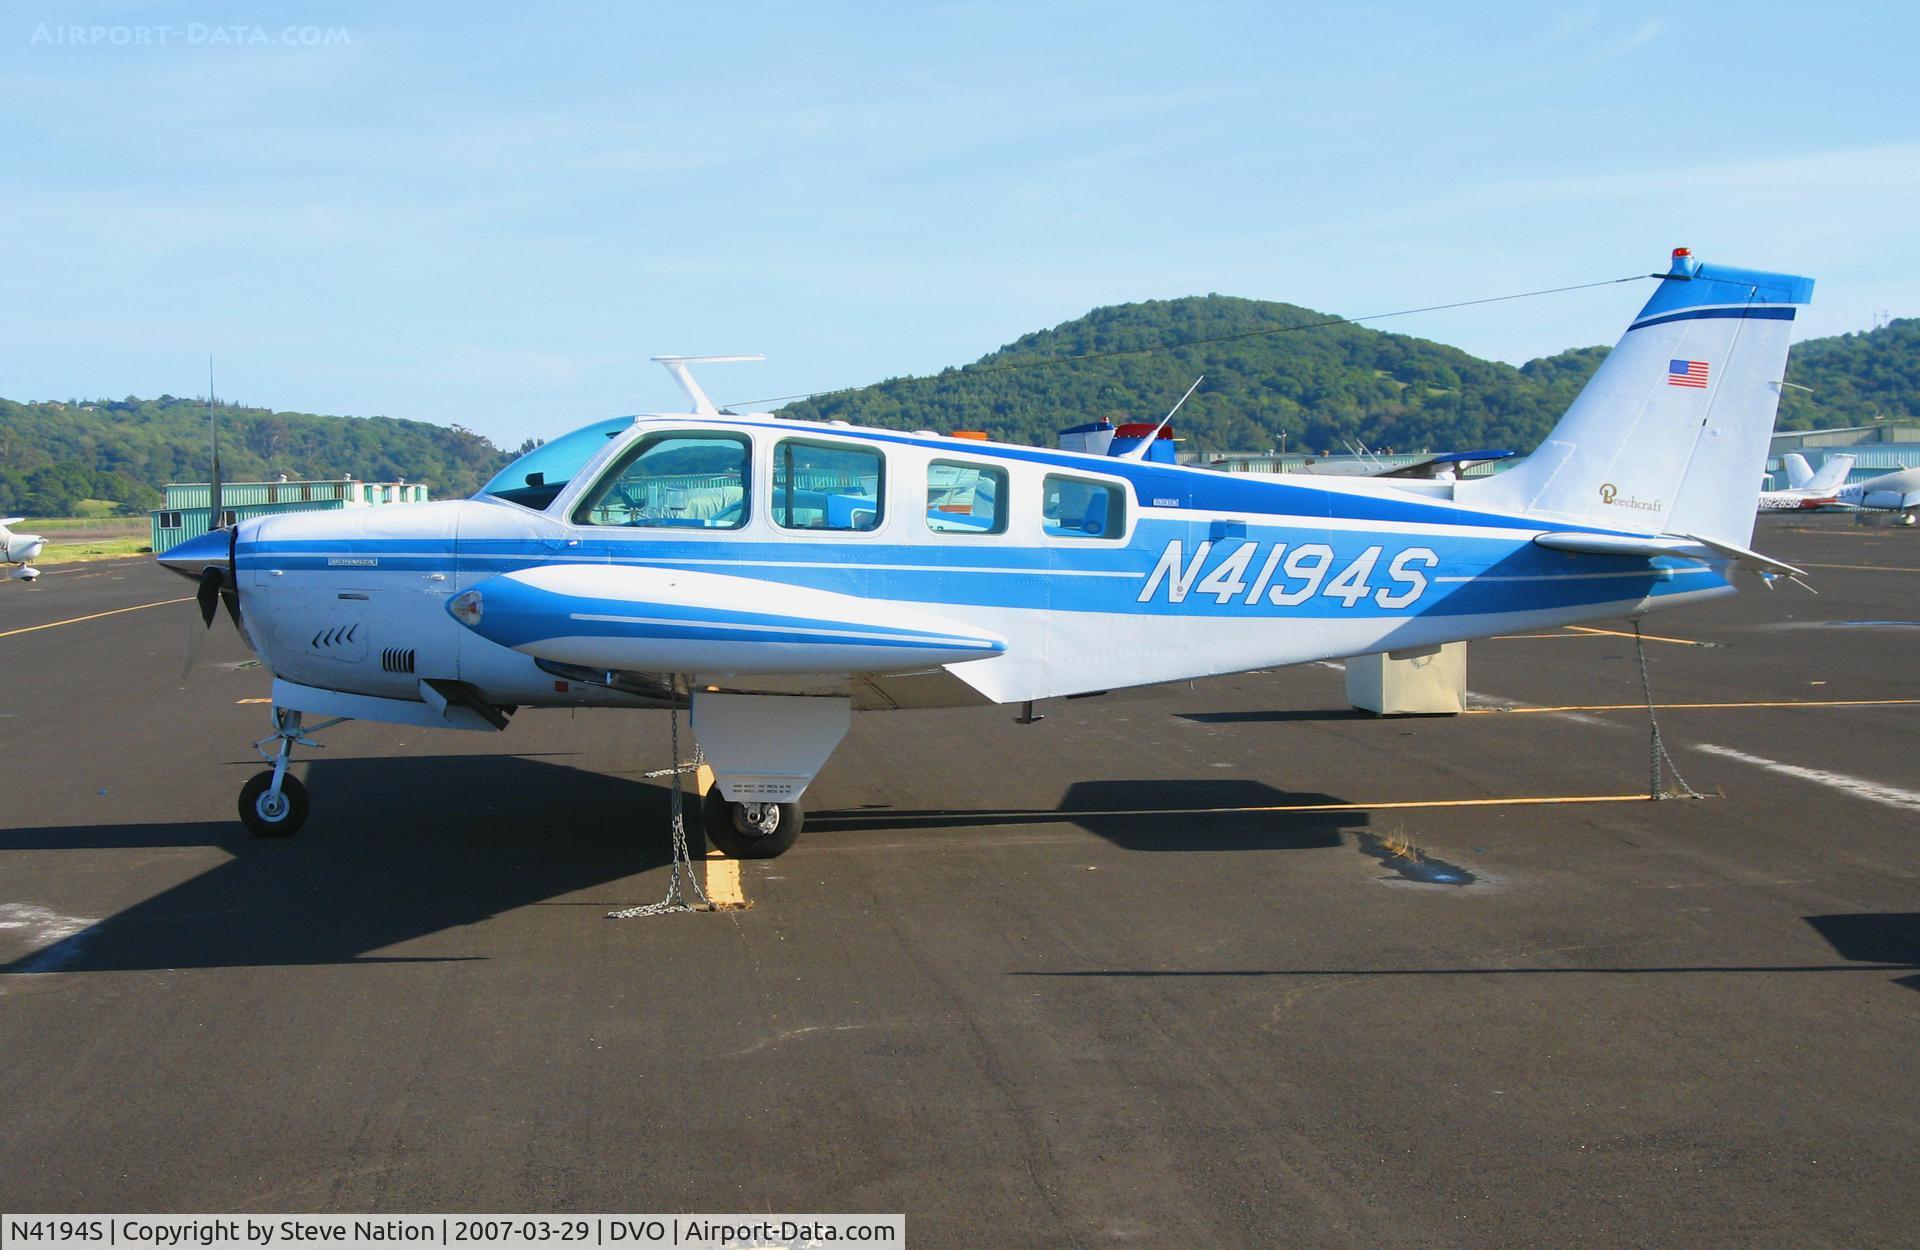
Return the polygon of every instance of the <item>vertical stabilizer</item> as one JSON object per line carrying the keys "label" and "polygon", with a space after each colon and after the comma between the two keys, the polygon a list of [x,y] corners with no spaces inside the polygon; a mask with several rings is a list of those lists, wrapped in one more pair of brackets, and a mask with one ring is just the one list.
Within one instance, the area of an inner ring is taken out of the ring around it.
{"label": "vertical stabilizer", "polygon": [[1671,268],[1629,329],[1540,447],[1520,467],[1477,484],[1465,498],[1479,506],[1521,511],[1547,519],[1643,533],[1700,536],[1745,548],[1752,538],[1756,484],[1764,470],[1795,307],[1809,302],[1813,284],[1809,278],[1704,264],[1683,248],[1675,251]]}
{"label": "vertical stabilizer", "polygon": [[1804,456],[1796,451],[1782,456],[1783,467],[1786,474],[1788,487],[1795,490],[1807,488],[1814,477],[1814,473]]}
{"label": "vertical stabilizer", "polygon": [[1817,492],[1829,492],[1838,490],[1846,481],[1857,458],[1854,454],[1843,453],[1829,456],[1823,463],[1819,471],[1811,475],[1805,483],[1807,489]]}

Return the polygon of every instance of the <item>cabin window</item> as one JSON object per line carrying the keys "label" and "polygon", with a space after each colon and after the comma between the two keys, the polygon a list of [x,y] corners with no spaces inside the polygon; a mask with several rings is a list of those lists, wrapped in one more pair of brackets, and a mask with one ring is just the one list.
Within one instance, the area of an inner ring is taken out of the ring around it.
{"label": "cabin window", "polygon": [[928,468],[926,517],[928,528],[933,532],[977,535],[1003,533],[1007,527],[1006,501],[1008,497],[1006,473],[998,469],[956,462],[936,460]]}
{"label": "cabin window", "polygon": [[884,464],[880,451],[871,448],[788,439],[775,445],[772,480],[772,516],[777,525],[792,529],[861,532],[877,529],[883,516]]}
{"label": "cabin window", "polygon": [[176,511],[164,511],[159,514],[159,529],[179,529],[183,527],[181,514]]}
{"label": "cabin window", "polygon": [[1048,474],[1043,483],[1043,528],[1047,535],[1064,538],[1112,539],[1120,537],[1125,531],[1125,497],[1122,488],[1108,483]]}
{"label": "cabin window", "polygon": [[602,476],[574,511],[573,522],[584,525],[663,528],[737,529],[745,523],[750,444],[744,436],[718,433],[662,433],[642,438],[624,452]]}

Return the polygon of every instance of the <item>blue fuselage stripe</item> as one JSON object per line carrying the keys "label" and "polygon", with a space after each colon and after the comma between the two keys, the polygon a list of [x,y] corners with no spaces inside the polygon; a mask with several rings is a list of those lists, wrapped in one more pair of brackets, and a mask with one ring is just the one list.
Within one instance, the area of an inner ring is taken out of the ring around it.
{"label": "blue fuselage stripe", "polygon": [[[1692,562],[1568,553],[1544,549],[1522,537],[1424,533],[1417,529],[1351,530],[1308,522],[1287,526],[1246,525],[1244,534],[1215,538],[1207,520],[1142,519],[1129,543],[1096,549],[1031,547],[766,541],[745,538],[667,537],[655,530],[629,538],[587,538],[560,553],[539,539],[474,541],[414,540],[241,543],[240,568],[322,572],[343,556],[372,557],[378,564],[354,570],[363,578],[455,572],[464,587],[484,577],[559,563],[629,565],[728,575],[893,602],[1042,611],[1126,613],[1175,618],[1203,616],[1290,620],[1469,615],[1560,609],[1701,589],[1720,584],[1718,572]],[[1315,592],[1296,605],[1271,601],[1310,582],[1311,560],[1289,574],[1285,556],[1323,545],[1332,550]],[[1393,603],[1409,583],[1390,576],[1391,563],[1402,553],[1425,551],[1434,557],[1407,565],[1425,574],[1425,588],[1403,607],[1381,607],[1379,590]],[[1336,576],[1372,551],[1368,593],[1349,602],[1326,595]],[[1173,543],[1178,543],[1181,579],[1162,576],[1141,601]],[[1270,575],[1264,593],[1253,593],[1262,570]],[[1186,586],[1176,601],[1170,583],[1183,580]],[[650,610],[652,605],[626,605],[620,611]]]}
{"label": "blue fuselage stripe", "polygon": [[1795,309],[1790,306],[1755,306],[1738,308],[1707,308],[1687,310],[1651,317],[1634,323],[1628,329],[1637,330],[1673,322],[1698,319],[1722,319],[1731,318],[1744,319],[1791,320],[1795,319]]}

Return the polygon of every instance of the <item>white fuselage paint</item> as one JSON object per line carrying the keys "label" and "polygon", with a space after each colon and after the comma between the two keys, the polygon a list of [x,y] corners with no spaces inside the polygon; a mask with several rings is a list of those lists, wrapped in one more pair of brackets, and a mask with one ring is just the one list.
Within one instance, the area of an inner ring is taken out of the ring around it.
{"label": "white fuselage paint", "polygon": [[[770,606],[807,592],[778,578],[899,575],[939,586],[990,579],[1029,596],[1023,606],[868,594],[876,621],[896,611],[972,628],[1005,642],[1005,654],[941,666],[959,680],[946,702],[1017,702],[1441,643],[1652,611],[1731,592],[1719,569],[1689,564],[1663,570],[1563,555],[1528,572],[1501,572],[1541,529],[1518,516],[1505,523],[1425,489],[1409,493],[1387,483],[1334,479],[1297,487],[1304,513],[1282,514],[1147,502],[1103,457],[1051,455],[1046,462],[999,456],[999,446],[951,439],[891,437],[885,445],[889,494],[878,530],[827,536],[778,530],[757,507],[744,528],[729,532],[599,529],[567,523],[568,509],[629,440],[617,438],[543,514],[495,501],[463,501],[268,518],[242,527],[242,601],[251,639],[278,677],[322,689],[417,701],[422,678],[463,680],[500,705],[639,706],[648,700],[593,685],[558,680],[527,655],[463,629],[445,610],[451,597],[512,569],[546,565],[666,567],[764,580]],[[922,518],[929,461],[989,462],[1006,471],[1014,521],[1002,534],[930,534]],[[1035,508],[1043,475],[1065,471],[1129,488],[1127,523],[1108,543],[1045,535]],[[1436,596],[1476,584],[1515,602],[1554,584],[1605,585],[1613,581],[1625,591],[1567,605],[1469,613],[1427,612]],[[767,674],[707,650],[670,670],[729,689],[793,689],[794,662]],[[860,441],[843,428],[741,419],[757,446],[756,482],[768,482],[770,444],[793,431]],[[1341,495],[1428,508],[1427,520],[1329,516]],[[886,672],[866,656],[859,671],[815,666],[809,689],[846,689],[861,672]],[[590,644],[566,644],[568,660],[587,660]],[[1085,596],[1102,594],[1112,608],[1088,611]],[[1173,490],[1187,474],[1218,475],[1168,467]],[[1142,526],[1169,537],[1135,543]],[[696,539],[699,551],[662,554]],[[737,423],[672,418],[689,426]]]}

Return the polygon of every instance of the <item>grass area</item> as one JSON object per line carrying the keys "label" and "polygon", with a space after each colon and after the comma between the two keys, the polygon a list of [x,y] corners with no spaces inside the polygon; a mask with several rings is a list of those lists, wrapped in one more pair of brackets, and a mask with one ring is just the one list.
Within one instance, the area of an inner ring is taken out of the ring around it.
{"label": "grass area", "polygon": [[149,539],[145,533],[135,535],[90,538],[67,542],[62,542],[48,534],[49,541],[34,563],[35,567],[47,567],[78,562],[120,558],[149,552]]}
{"label": "grass area", "polygon": [[67,518],[28,518],[18,528],[19,532],[36,533],[51,536],[65,531],[84,530],[90,534],[137,535],[144,536],[150,534],[150,523],[145,515],[133,517],[97,517],[83,516]]}

